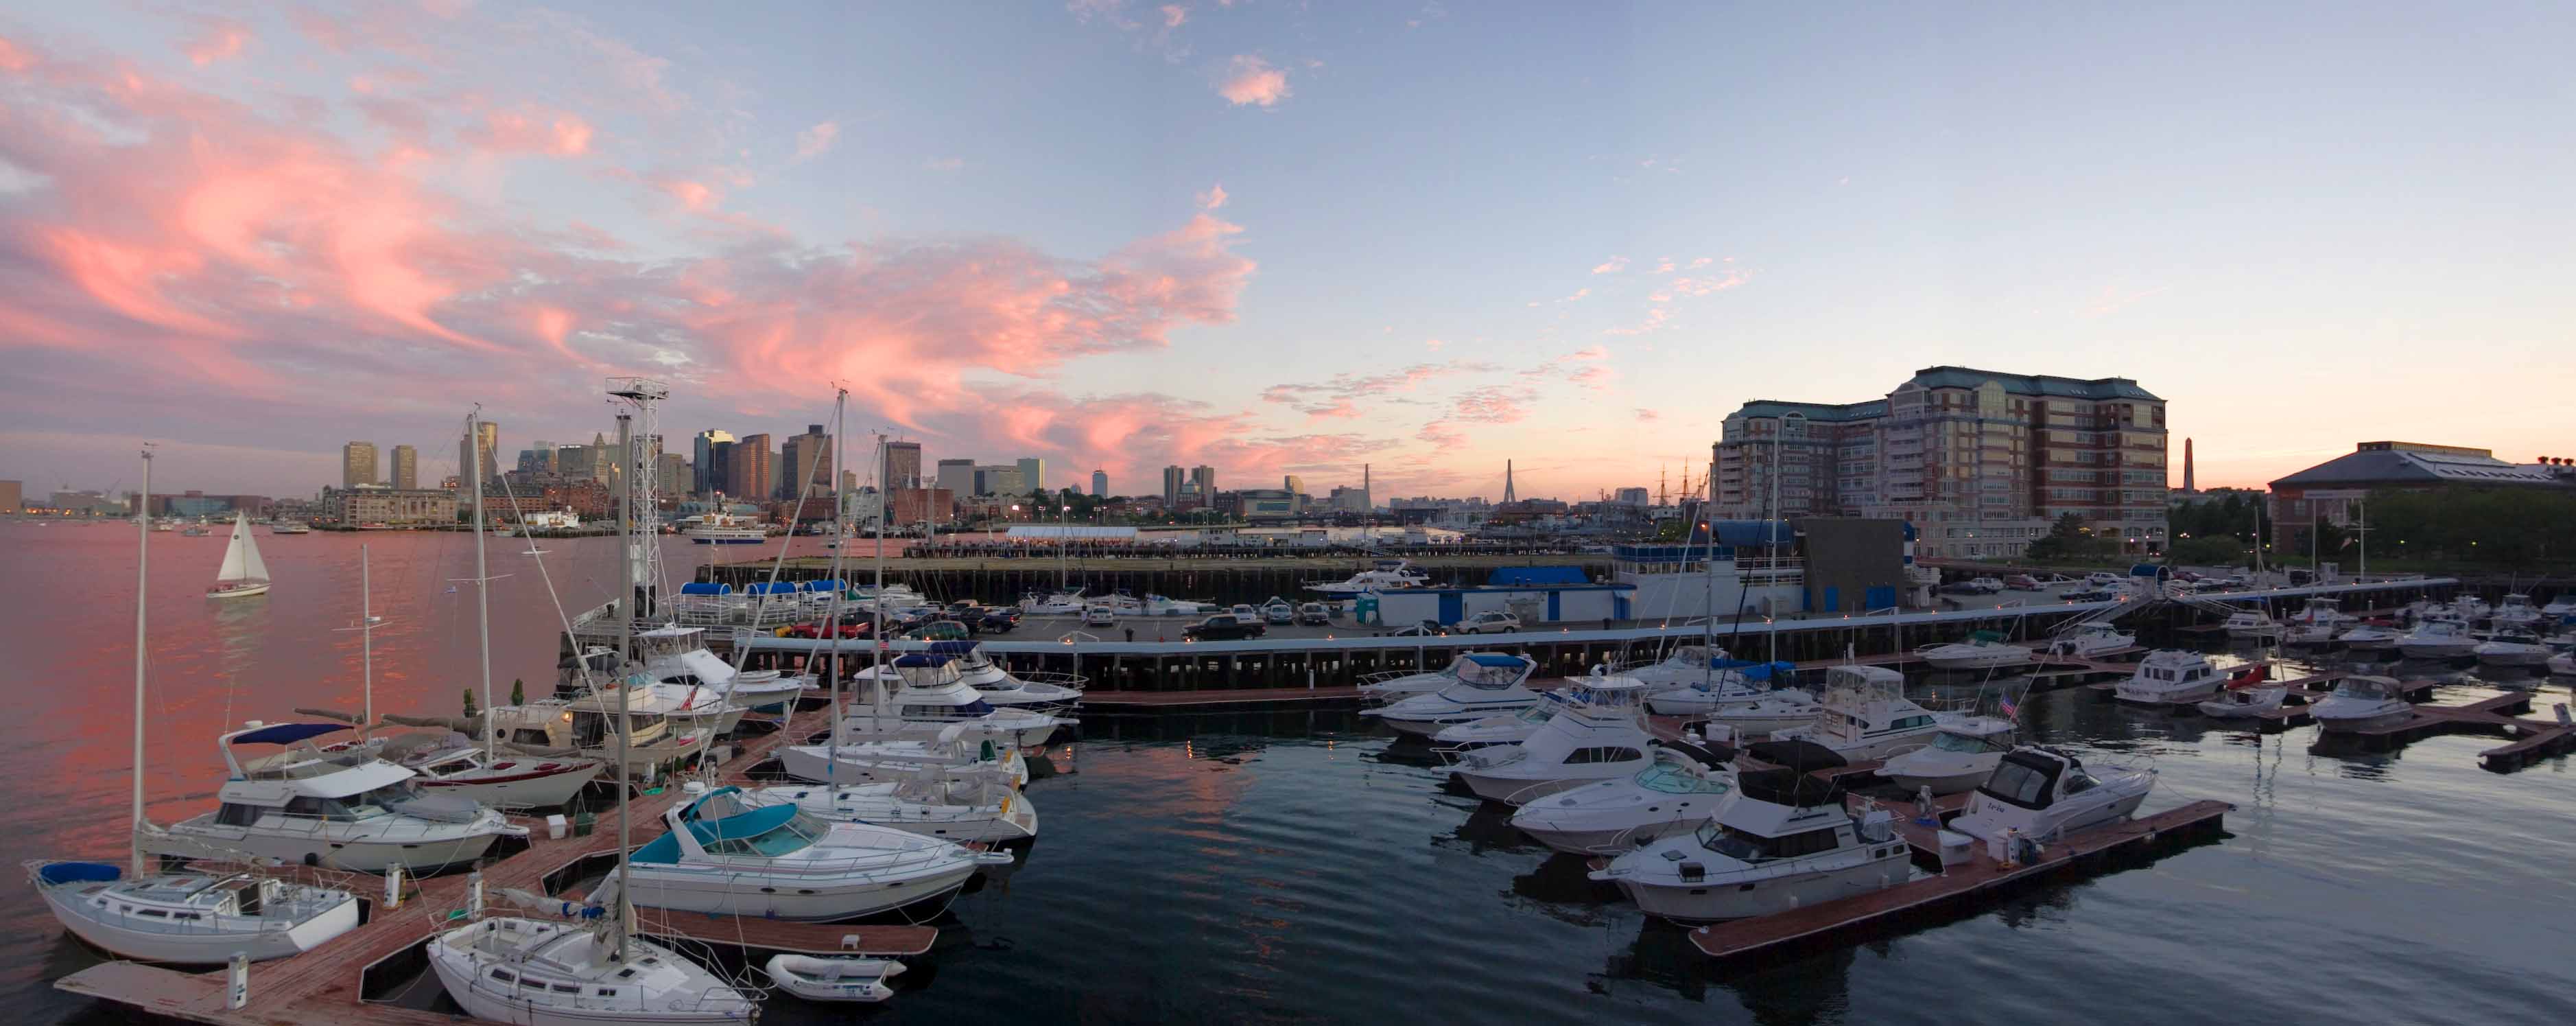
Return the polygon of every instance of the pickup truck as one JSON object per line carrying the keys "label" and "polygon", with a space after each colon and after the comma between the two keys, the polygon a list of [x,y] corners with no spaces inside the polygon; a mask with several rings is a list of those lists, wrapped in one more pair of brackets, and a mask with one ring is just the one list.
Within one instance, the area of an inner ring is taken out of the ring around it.
{"label": "pickup truck", "polygon": [[1265,636],[1267,627],[1257,619],[1247,620],[1232,614],[1218,614],[1207,618],[1198,623],[1185,626],[1182,631],[1184,638],[1194,640],[1238,640]]}

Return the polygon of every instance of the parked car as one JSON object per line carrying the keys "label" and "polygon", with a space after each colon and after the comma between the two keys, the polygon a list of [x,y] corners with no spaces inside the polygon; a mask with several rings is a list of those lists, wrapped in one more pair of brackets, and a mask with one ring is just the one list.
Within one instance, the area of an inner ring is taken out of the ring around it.
{"label": "parked car", "polygon": [[1309,602],[1300,605],[1297,609],[1297,622],[1302,625],[1317,626],[1329,626],[1331,619],[1331,609],[1323,603]]}
{"label": "parked car", "polygon": [[2038,591],[2043,589],[2041,582],[2034,576],[2027,574],[2013,574],[2002,578],[2002,584],[2006,589],[2021,591]]}
{"label": "parked car", "polygon": [[2104,588],[2119,584],[2122,580],[2121,576],[2107,572],[2097,571],[2085,575],[2083,580],[2086,585],[2097,588]]}
{"label": "parked car", "polygon": [[1087,626],[1109,627],[1116,624],[1115,609],[1106,605],[1090,605],[1082,613],[1082,625]]}
{"label": "parked car", "polygon": [[1256,618],[1247,618],[1235,613],[1211,615],[1198,623],[1185,626],[1182,631],[1184,638],[1194,640],[1234,640],[1264,637],[1267,627]]}
{"label": "parked car", "polygon": [[1262,619],[1266,624],[1277,625],[1285,625],[1292,624],[1296,618],[1294,606],[1283,601],[1266,604],[1262,608]]}
{"label": "parked car", "polygon": [[1016,628],[1020,621],[1020,615],[1016,610],[1000,609],[991,609],[983,613],[976,621],[981,630],[996,633],[1008,633]]}
{"label": "parked car", "polygon": [[1246,622],[1260,622],[1262,618],[1260,613],[1252,604],[1234,604],[1227,609],[1228,613]]}
{"label": "parked car", "polygon": [[2007,588],[2004,581],[1990,577],[1978,577],[1972,579],[1970,583],[1978,587],[1981,593],[1990,594],[2000,593]]}
{"label": "parked car", "polygon": [[1945,593],[1975,595],[1988,594],[1986,586],[1974,580],[1966,580],[1949,583],[1939,589]]}
{"label": "parked car", "polygon": [[[801,623],[782,629],[781,636],[805,639],[832,637],[821,624]],[[845,619],[835,632],[842,639],[856,639],[868,637],[873,625],[868,622],[850,623]]]}
{"label": "parked car", "polygon": [[1456,632],[1466,634],[1501,633],[1519,631],[1522,623],[1516,615],[1499,611],[1488,611],[1471,615],[1454,626]]}
{"label": "parked car", "polygon": [[1447,636],[1450,632],[1443,626],[1434,621],[1426,620],[1412,626],[1401,628],[1388,632],[1388,636],[1401,637],[1416,637]]}
{"label": "parked car", "polygon": [[2121,593],[2115,590],[2106,588],[2083,588],[2063,593],[2060,597],[2066,602],[2099,602],[2114,601],[2121,597]]}

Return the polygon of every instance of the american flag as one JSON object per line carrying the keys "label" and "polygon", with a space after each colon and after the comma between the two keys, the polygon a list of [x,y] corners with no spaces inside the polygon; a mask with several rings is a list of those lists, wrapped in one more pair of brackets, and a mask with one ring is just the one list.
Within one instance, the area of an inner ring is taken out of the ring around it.
{"label": "american flag", "polygon": [[2006,718],[2017,718],[2017,704],[2007,696],[2000,699],[1999,704],[1999,710]]}

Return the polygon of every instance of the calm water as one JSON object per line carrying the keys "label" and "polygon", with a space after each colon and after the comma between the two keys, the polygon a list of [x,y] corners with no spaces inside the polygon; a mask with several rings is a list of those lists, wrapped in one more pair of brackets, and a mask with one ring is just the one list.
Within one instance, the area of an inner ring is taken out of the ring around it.
{"label": "calm water", "polygon": [[[1578,859],[1553,855],[1444,782],[1421,748],[1392,742],[1334,711],[1217,716],[1087,717],[1081,740],[1050,749],[1055,775],[1031,785],[1043,831],[1025,866],[955,903],[934,956],[905,976],[896,1002],[860,1013],[886,1022],[1355,1021],[1957,1022],[2006,1020],[2562,1022],[2576,984],[2576,862],[2567,759],[2499,777],[2475,767],[2485,736],[2433,738],[2388,755],[2316,753],[2312,729],[2260,736],[2063,692],[2030,699],[2023,720],[2047,741],[2158,767],[2150,811],[2205,797],[2235,802],[2227,839],[2114,875],[2029,891],[1952,921],[1817,955],[1716,972],[1668,928],[1588,884]],[[202,539],[155,535],[149,788],[156,820],[202,812],[221,776],[211,736],[224,721],[287,718],[293,705],[356,705],[359,676],[354,618],[359,543],[374,553],[378,708],[452,712],[474,678],[472,597],[470,540],[451,535],[261,537],[278,592],[218,606],[199,597],[221,554],[222,532]],[[28,702],[1,727],[0,770],[25,787],[1,847],[11,859],[119,854],[127,782],[133,573],[131,528],[0,525],[15,601],[2,624]],[[0,1001],[40,1022],[125,1022],[122,1010],[58,995],[47,982],[96,958],[63,935],[21,883],[0,891]],[[551,686],[556,616],[528,558],[495,554],[495,678]],[[568,606],[584,608],[614,588],[607,547],[596,540],[545,542]],[[2496,692],[2471,676],[2447,673],[2438,701],[2467,702]],[[801,1024],[845,1017],[779,998],[765,1021]]]}

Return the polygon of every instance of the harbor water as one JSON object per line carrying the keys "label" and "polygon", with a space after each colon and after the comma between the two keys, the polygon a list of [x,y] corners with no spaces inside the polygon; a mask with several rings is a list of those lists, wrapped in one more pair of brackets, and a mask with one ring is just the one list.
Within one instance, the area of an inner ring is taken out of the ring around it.
{"label": "harbor water", "polygon": [[[1338,708],[1205,715],[1085,716],[1079,738],[1052,745],[1029,792],[1044,825],[1024,864],[959,899],[942,920],[939,947],[899,980],[894,1001],[859,1014],[887,1023],[1512,1021],[1516,1022],[1835,1023],[2324,1021],[2513,1023],[2562,1021],[2576,985],[2570,759],[2555,757],[2503,776],[2477,767],[2490,736],[2437,736],[2382,754],[2320,748],[2314,727],[2268,734],[2122,706],[2078,688],[2031,696],[2020,708],[2025,728],[2090,760],[2152,763],[2160,775],[2147,812],[2206,798],[2233,802],[2224,839],[2104,875],[2069,879],[1839,946],[1720,969],[1692,950],[1681,929],[1649,919],[1453,785],[1419,741],[1398,742]],[[292,719],[294,706],[359,706],[358,547],[373,555],[376,709],[452,715],[476,680],[472,539],[459,534],[260,534],[276,587],[266,598],[204,600],[227,532],[204,537],[153,536],[147,786],[152,818],[164,822],[208,810],[223,773],[212,739],[227,722]],[[20,787],[0,850],[10,858],[122,857],[129,781],[135,532],[130,525],[71,526],[0,523],[13,598],[1,628],[25,704],[0,727],[0,771]],[[99,958],[63,933],[23,881],[0,892],[0,1000],[31,1023],[132,1021],[125,1009],[54,992],[50,982]],[[491,563],[495,691],[551,689],[560,620],[535,561],[496,544]],[[615,588],[606,538],[541,542],[563,608],[588,609]],[[2442,679],[2435,701],[2460,704],[2530,683],[2409,662],[2398,675]],[[763,1021],[820,1024],[851,1015],[774,996]],[[422,980],[401,1003],[445,1008]],[[2569,697],[2563,680],[2544,688],[2537,715]],[[671,538],[675,569],[707,556]],[[2260,651],[2211,643],[2231,661]]]}

